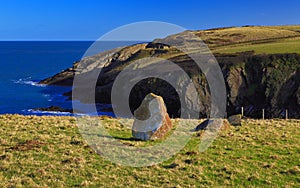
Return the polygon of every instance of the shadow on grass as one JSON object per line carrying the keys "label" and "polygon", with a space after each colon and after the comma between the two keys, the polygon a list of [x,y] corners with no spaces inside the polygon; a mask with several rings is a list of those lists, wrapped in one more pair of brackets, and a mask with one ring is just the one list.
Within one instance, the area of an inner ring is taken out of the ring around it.
{"label": "shadow on grass", "polygon": [[142,140],[131,137],[126,137],[114,136],[108,135],[110,136],[106,135],[99,134],[93,133],[87,133],[89,134],[85,133],[81,133],[84,135],[90,136],[94,136],[106,138],[114,138],[118,140],[129,141],[142,141]]}

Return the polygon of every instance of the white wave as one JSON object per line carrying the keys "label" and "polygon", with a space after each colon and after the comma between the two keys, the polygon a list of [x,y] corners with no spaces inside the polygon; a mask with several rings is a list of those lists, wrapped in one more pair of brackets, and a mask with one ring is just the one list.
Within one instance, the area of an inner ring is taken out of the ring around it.
{"label": "white wave", "polygon": [[15,83],[18,84],[22,84],[35,86],[40,87],[45,87],[47,86],[43,84],[39,84],[38,82],[30,80],[28,80],[32,78],[30,77],[29,77],[25,79],[11,80]]}
{"label": "white wave", "polygon": [[30,109],[26,109],[28,110],[22,110],[22,111],[27,113],[27,114],[46,115],[56,115],[63,116],[67,116],[74,115],[70,112],[66,112],[52,111],[45,111]]}
{"label": "white wave", "polygon": [[22,110],[22,113],[23,111],[25,115],[37,115],[54,116],[90,116],[90,115],[79,113],[64,112],[54,111],[45,111],[30,109],[25,109],[27,110]]}

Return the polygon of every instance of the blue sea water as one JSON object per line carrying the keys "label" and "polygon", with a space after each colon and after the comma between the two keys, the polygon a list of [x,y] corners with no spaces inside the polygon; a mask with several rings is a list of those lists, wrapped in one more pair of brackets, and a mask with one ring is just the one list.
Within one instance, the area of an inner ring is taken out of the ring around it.
{"label": "blue sea water", "polygon": [[[36,84],[41,80],[44,79],[72,66],[73,62],[80,60],[86,51],[93,42],[27,42],[7,42],[1,41],[0,46],[0,114],[47,115],[70,115],[69,113],[47,112],[36,111],[32,109],[43,107],[58,106],[68,109],[72,109],[72,101],[68,100],[62,94],[71,90],[71,87],[55,86],[44,86]],[[126,44],[108,43],[103,45],[99,52],[116,47],[126,45]]]}

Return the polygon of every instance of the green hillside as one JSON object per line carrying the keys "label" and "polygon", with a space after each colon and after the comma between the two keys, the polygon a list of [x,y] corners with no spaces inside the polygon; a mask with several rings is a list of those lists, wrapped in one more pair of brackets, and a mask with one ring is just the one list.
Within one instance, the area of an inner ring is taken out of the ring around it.
{"label": "green hillside", "polygon": [[300,38],[296,38],[289,39],[285,39],[277,40],[272,42],[257,44],[254,43],[246,44],[232,45],[218,48],[213,50],[214,52],[223,53],[232,53],[250,51],[255,51],[256,54],[260,54],[265,53],[270,54],[291,53],[300,53]]}

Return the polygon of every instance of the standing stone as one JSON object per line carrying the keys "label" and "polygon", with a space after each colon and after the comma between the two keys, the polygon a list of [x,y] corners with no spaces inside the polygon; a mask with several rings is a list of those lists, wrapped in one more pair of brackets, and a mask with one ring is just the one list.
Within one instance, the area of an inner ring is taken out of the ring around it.
{"label": "standing stone", "polygon": [[135,117],[132,129],[132,136],[137,139],[144,140],[149,140],[160,139],[164,137],[171,129],[172,128],[172,124],[168,114],[167,111],[163,98],[152,93],[149,93],[144,99],[142,103],[138,109],[133,113]]}

